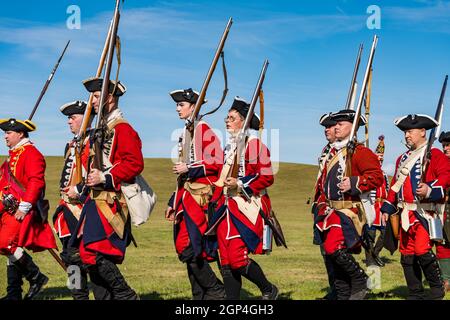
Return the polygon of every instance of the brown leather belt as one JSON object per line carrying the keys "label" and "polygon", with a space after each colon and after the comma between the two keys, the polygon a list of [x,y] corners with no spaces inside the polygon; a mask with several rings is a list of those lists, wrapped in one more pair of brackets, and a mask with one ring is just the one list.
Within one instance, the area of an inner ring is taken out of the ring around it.
{"label": "brown leather belt", "polygon": [[361,202],[357,201],[343,200],[328,200],[327,202],[328,206],[336,210],[348,209],[357,208],[358,205],[361,205]]}

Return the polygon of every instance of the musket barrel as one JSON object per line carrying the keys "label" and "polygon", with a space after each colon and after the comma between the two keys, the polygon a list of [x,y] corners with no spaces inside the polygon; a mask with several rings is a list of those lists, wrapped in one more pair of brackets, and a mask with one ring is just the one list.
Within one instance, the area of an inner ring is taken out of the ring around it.
{"label": "musket barrel", "polygon": [[435,116],[435,120],[439,123],[438,127],[431,129],[433,130],[430,135],[430,138],[432,133],[433,135],[433,142],[438,139],[440,132],[442,119],[444,103],[445,94],[447,86],[448,79],[448,75],[446,75],[441,92]]}
{"label": "musket barrel", "polygon": [[349,110],[350,109],[352,108],[352,102],[354,95],[355,90],[356,92],[356,79],[358,74],[363,48],[363,44],[361,43],[359,47],[354,69],[348,95],[345,109]]}
{"label": "musket barrel", "polygon": [[207,90],[210,82],[213,75],[219,59],[224,47],[230,29],[233,21],[230,17],[223,33],[220,41],[205,79],[196,102],[192,113],[187,120],[184,129],[181,143],[181,147],[179,148],[178,161],[188,163],[188,155],[190,146],[191,136],[190,131],[200,111],[202,105],[205,99]]}
{"label": "musket barrel", "polygon": [[238,136],[238,140],[236,146],[234,150],[232,150],[233,157],[228,159],[232,162],[226,162],[223,167],[219,179],[214,184],[222,188],[227,177],[237,177],[237,171],[239,166],[238,161],[241,157],[241,152],[243,152],[245,143],[245,133],[248,128],[250,124],[251,119],[254,113],[254,109],[256,105],[265,77],[265,76],[269,63],[267,59],[264,62],[261,72],[259,76],[257,84],[253,94],[249,109],[242,127],[239,131]]}
{"label": "musket barrel", "polygon": [[355,114],[355,118],[353,122],[352,129],[350,135],[350,141],[351,143],[354,137],[355,137],[356,131],[358,127],[360,114],[361,114],[361,110],[365,92],[366,90],[369,77],[372,64],[378,40],[378,39],[377,35],[374,35],[372,46],[367,64],[363,82],[361,88],[357,106]]}
{"label": "musket barrel", "polygon": [[230,17],[224,31],[221,39],[218,46],[208,72],[206,76],[200,92],[199,97],[195,105],[194,110],[189,119],[189,123],[193,123],[196,118],[197,117],[204,100],[206,96],[206,92],[209,85],[211,79],[213,75],[222,51],[224,47],[229,31],[233,22],[232,18]]}
{"label": "musket barrel", "polygon": [[254,109],[258,100],[261,88],[264,81],[266,72],[269,64],[269,61],[266,59],[264,62],[256,87],[253,94],[248,113],[242,128],[240,132],[244,132],[249,128],[252,116],[254,112]]}
{"label": "musket barrel", "polygon": [[[83,145],[83,141],[85,137],[88,126],[90,126],[92,119],[93,119],[92,112],[93,93],[90,93],[88,101],[87,106],[83,115],[82,123],[76,137],[75,159],[76,165],[76,174],[72,180],[70,185],[76,185],[82,181],[82,175],[81,154]],[[110,24],[102,52],[96,73],[96,77],[100,77],[102,73],[103,68],[108,51],[112,30],[113,20],[111,20]]]}
{"label": "musket barrel", "polygon": [[435,115],[435,119],[439,124],[436,128],[431,129],[424,157],[422,163],[423,163],[422,168],[421,181],[425,183],[425,175],[429,162],[431,156],[431,152],[432,146],[434,142],[438,137],[440,129],[443,111],[445,93],[447,87],[448,75],[446,75],[442,88]]}
{"label": "musket barrel", "polygon": [[70,43],[70,39],[66,45],[63,51],[53,69],[50,74],[48,79],[47,79],[41,92],[29,117],[28,116],[28,120],[32,120],[37,109],[51,82],[55,73],[58,68],[61,61]]}
{"label": "musket barrel", "polygon": [[100,100],[98,113],[97,117],[96,128],[98,129],[100,126],[102,115],[103,107],[108,96],[109,92],[109,86],[112,63],[114,55],[114,48],[115,48],[117,32],[120,18],[119,5],[120,7],[120,0],[116,0],[116,4],[113,21],[112,27],[112,31],[110,36],[108,52],[108,57],[106,63],[105,72],[103,80]]}
{"label": "musket barrel", "polygon": [[[83,116],[82,124],[77,135],[78,140],[79,139],[83,139],[84,136],[88,126],[91,119],[92,109],[93,93],[90,93],[87,105],[86,110]],[[107,53],[108,53],[109,43],[111,35],[113,22],[111,19],[111,21],[105,41],[104,45],[98,66],[96,74],[96,77],[100,77],[102,73],[103,68]]]}

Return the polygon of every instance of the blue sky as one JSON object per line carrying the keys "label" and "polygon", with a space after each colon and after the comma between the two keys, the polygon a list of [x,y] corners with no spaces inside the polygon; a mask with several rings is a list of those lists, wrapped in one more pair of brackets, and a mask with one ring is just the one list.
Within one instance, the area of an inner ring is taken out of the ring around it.
{"label": "blue sky", "polygon": [[[370,141],[373,148],[380,133],[386,136],[386,169],[390,171],[397,155],[403,151],[402,132],[392,124],[395,117],[411,113],[434,114],[444,75],[450,72],[450,1],[397,1],[334,0],[314,1],[167,1],[125,0],[119,32],[122,40],[122,58],[121,79],[129,89],[120,103],[126,117],[134,126],[143,140],[145,157],[170,157],[174,143],[171,139],[173,130],[182,125],[175,112],[175,106],[168,93],[175,89],[192,87],[199,90],[228,17],[235,19],[225,47],[230,90],[225,106],[207,120],[216,128],[223,129],[223,118],[235,95],[250,100],[263,60],[268,57],[270,63],[265,83],[266,125],[267,129],[279,129],[279,159],[283,161],[313,164],[324,144],[323,131],[317,121],[323,113],[339,110],[345,103],[358,45],[362,42],[365,47],[360,74],[360,82],[374,33],[380,36],[374,63]],[[39,128],[32,138],[45,155],[61,155],[66,141],[70,138],[65,119],[59,112],[59,106],[67,102],[88,97],[80,81],[94,75],[115,1],[58,1],[42,0],[35,4],[30,1],[4,2],[0,15],[0,118],[27,117],[47,77],[66,41],[71,38],[72,43],[34,119]],[[218,68],[208,92],[209,109],[216,105],[221,95],[223,83],[221,72]],[[77,4],[81,10],[81,30],[69,30],[66,26],[68,5]],[[365,24],[369,15],[366,11],[369,5],[378,5],[381,10],[381,30],[369,30]],[[450,130],[450,109],[444,113],[443,129]],[[0,145],[0,154],[6,153],[6,147]]]}

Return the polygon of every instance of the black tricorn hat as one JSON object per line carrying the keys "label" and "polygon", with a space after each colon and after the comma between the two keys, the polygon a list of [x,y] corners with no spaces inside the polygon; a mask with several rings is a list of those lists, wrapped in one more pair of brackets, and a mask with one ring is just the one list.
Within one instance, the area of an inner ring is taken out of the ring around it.
{"label": "black tricorn hat", "polygon": [[404,131],[411,129],[419,129],[423,128],[427,130],[437,127],[439,124],[435,119],[427,115],[421,114],[410,114],[405,116],[400,117],[394,120],[394,124],[400,129]]}
{"label": "black tricorn hat", "polygon": [[8,119],[1,119],[0,122],[0,129],[1,129],[6,132],[6,131],[25,132],[30,132],[35,131],[37,127],[36,126],[32,121],[28,120],[19,120],[12,118]]}
{"label": "black tricorn hat", "polygon": [[[353,110],[347,109],[349,110],[341,110],[337,112],[331,114],[330,119],[336,122],[341,121],[347,121],[353,123],[355,116],[356,112]],[[361,114],[360,117],[359,126],[364,126],[367,122],[367,120],[365,116]]]}
{"label": "black tricorn hat", "polygon": [[[234,99],[232,106],[231,105],[230,110],[235,110],[245,118],[247,116],[250,106],[246,101],[241,98],[237,96]],[[250,123],[250,129],[257,130],[259,130],[260,123],[260,119],[256,113],[254,113]]]}
{"label": "black tricorn hat", "polygon": [[442,143],[450,143],[450,131],[446,132],[442,131],[439,137],[439,142]]}
{"label": "black tricorn hat", "polygon": [[[173,91],[169,93],[172,98],[176,103],[181,102],[187,102],[192,104],[196,103],[199,97],[199,92],[195,91],[190,88],[186,89],[182,89]],[[203,103],[203,104],[207,102],[206,98]]]}
{"label": "black tricorn hat", "polygon": [[70,116],[76,114],[84,114],[85,111],[87,106],[87,103],[83,101],[79,100],[77,101],[70,102],[65,104],[60,107],[60,111],[66,116]]}
{"label": "black tricorn hat", "polygon": [[[102,90],[103,78],[93,77],[94,78],[90,78],[83,81],[83,85],[84,85],[88,92],[93,92],[100,91]],[[109,93],[112,94],[116,96],[122,96],[126,91],[126,87],[119,81],[118,81],[116,86],[116,80],[110,80],[109,85]],[[113,92],[114,89],[114,94]]]}
{"label": "black tricorn hat", "polygon": [[320,117],[319,121],[320,125],[321,125],[327,128],[332,126],[336,125],[337,122],[331,118],[332,114],[331,112],[326,114],[325,114]]}

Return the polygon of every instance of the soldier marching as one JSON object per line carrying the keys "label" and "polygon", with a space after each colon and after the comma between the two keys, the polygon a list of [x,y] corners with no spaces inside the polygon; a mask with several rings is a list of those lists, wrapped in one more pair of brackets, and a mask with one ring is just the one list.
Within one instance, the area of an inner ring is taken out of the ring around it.
{"label": "soldier marching", "polygon": [[0,254],[7,256],[7,295],[2,299],[9,300],[22,300],[23,277],[31,284],[28,291],[24,298],[28,300],[33,298],[49,280],[47,276],[43,274],[25,249],[36,252],[56,248],[56,243],[52,232],[47,220],[48,211],[44,207],[42,203],[45,192],[45,174],[46,164],[44,158],[29,137],[29,133],[36,130],[36,125],[29,120],[21,120],[12,118],[0,120],[0,127],[5,133],[6,144],[9,149],[9,156],[2,166],[0,182],[2,191],[1,193],[2,201],[0,205]]}
{"label": "soldier marching", "polygon": [[[443,216],[444,226],[444,241],[436,244],[436,255],[442,272],[442,276],[444,281],[444,285],[446,292],[450,291],[450,210],[449,206],[450,202],[450,188],[446,190],[445,211]],[[442,145],[442,150],[450,162],[450,131],[445,132],[443,131],[439,137],[439,141]]]}
{"label": "soldier marching", "polygon": [[[76,270],[77,286],[68,286],[74,300],[89,300],[90,287],[96,300],[140,300],[139,296],[126,279],[119,265],[124,263],[128,245],[138,246],[131,225],[145,222],[153,207],[145,207],[145,191],[141,175],[144,171],[143,144],[139,134],[125,117],[119,102],[128,89],[119,79],[121,45],[118,33],[120,0],[116,0],[116,6],[96,75],[81,82],[90,96],[89,101],[78,100],[62,105],[59,110],[67,119],[72,137],[65,147],[59,186],[59,201],[53,216],[53,234],[48,220],[48,202],[45,198],[46,182],[46,161],[29,136],[37,128],[32,118],[64,54],[65,49],[47,82],[30,117],[25,120],[14,118],[0,120],[0,129],[4,130],[8,156],[0,169],[0,254],[7,258],[5,300],[34,299],[50,279],[34,261],[29,252],[49,251],[66,272],[70,283],[73,279],[72,270]],[[326,144],[319,157],[312,207],[313,243],[319,245],[328,278],[329,291],[322,300],[365,300],[369,292],[368,275],[355,257],[365,250],[367,267],[384,265],[379,254],[385,242],[384,232],[398,227],[400,262],[408,290],[407,299],[442,299],[450,288],[450,214],[449,210],[450,174],[450,131],[439,135],[442,151],[432,146],[442,125],[442,111],[446,79],[435,118],[422,114],[409,114],[396,119],[394,123],[404,134],[407,150],[398,157],[391,183],[382,168],[384,158],[384,135],[374,153],[356,138],[358,129],[370,122],[361,110],[364,102],[368,114],[373,57],[378,39],[375,35],[356,110],[353,105],[362,46],[359,51],[347,103],[343,110],[324,114],[318,122],[324,129]],[[231,25],[230,18],[200,93],[190,88],[170,92],[178,117],[185,125],[179,141],[179,159],[171,166],[176,186],[163,215],[173,229],[174,250],[180,262],[184,264],[193,300],[237,300],[241,298],[244,277],[258,287],[262,300],[274,300],[280,298],[282,287],[266,275],[276,271],[263,268],[254,256],[270,254],[273,242],[288,247],[275,216],[269,191],[276,179],[269,148],[263,139],[249,134],[250,130],[262,132],[264,122],[262,85],[268,63],[267,59],[251,102],[235,96],[226,114],[224,131],[230,134],[224,145],[213,128],[198,111],[207,101],[205,97]],[[114,53],[118,57],[115,81],[111,76]],[[430,295],[426,297],[422,274],[430,286]],[[23,277],[29,282],[28,292],[23,296]],[[145,218],[135,224],[137,209]],[[54,233],[62,244],[59,257]],[[261,106],[259,117],[254,109],[258,98]],[[376,243],[376,230],[382,233]],[[96,124],[90,127],[95,116]]]}
{"label": "soldier marching", "polygon": [[[225,299],[225,293],[222,283],[216,276],[209,263],[217,259],[217,251],[211,243],[211,239],[205,236],[207,225],[207,212],[209,201],[213,193],[213,184],[218,178],[222,165],[222,157],[223,153],[219,139],[208,124],[203,120],[196,119],[194,123],[192,141],[189,147],[189,163],[183,162],[176,162],[171,171],[184,181],[179,184],[169,201],[165,215],[166,219],[173,222],[173,228],[176,252],[180,261],[186,264],[187,272],[191,287],[193,299],[198,300]],[[199,98],[199,94],[191,89],[171,91],[170,95],[176,104],[176,110],[181,120],[186,120],[190,117]]]}
{"label": "soldier marching", "polygon": [[405,140],[409,150],[397,158],[396,169],[387,198],[381,209],[384,214],[384,220],[388,221],[388,216],[400,210],[400,243],[401,263],[408,288],[408,299],[424,299],[425,295],[422,283],[422,271],[431,289],[430,299],[442,299],[445,293],[440,269],[436,257],[431,249],[433,244],[430,232],[429,219],[438,214],[438,204],[444,202],[445,196],[444,192],[450,181],[450,168],[448,160],[438,148],[431,148],[431,156],[425,172],[423,170],[424,158],[428,144],[425,131],[438,127],[437,121],[429,116],[421,114],[414,114],[396,118],[395,125],[404,132]]}

